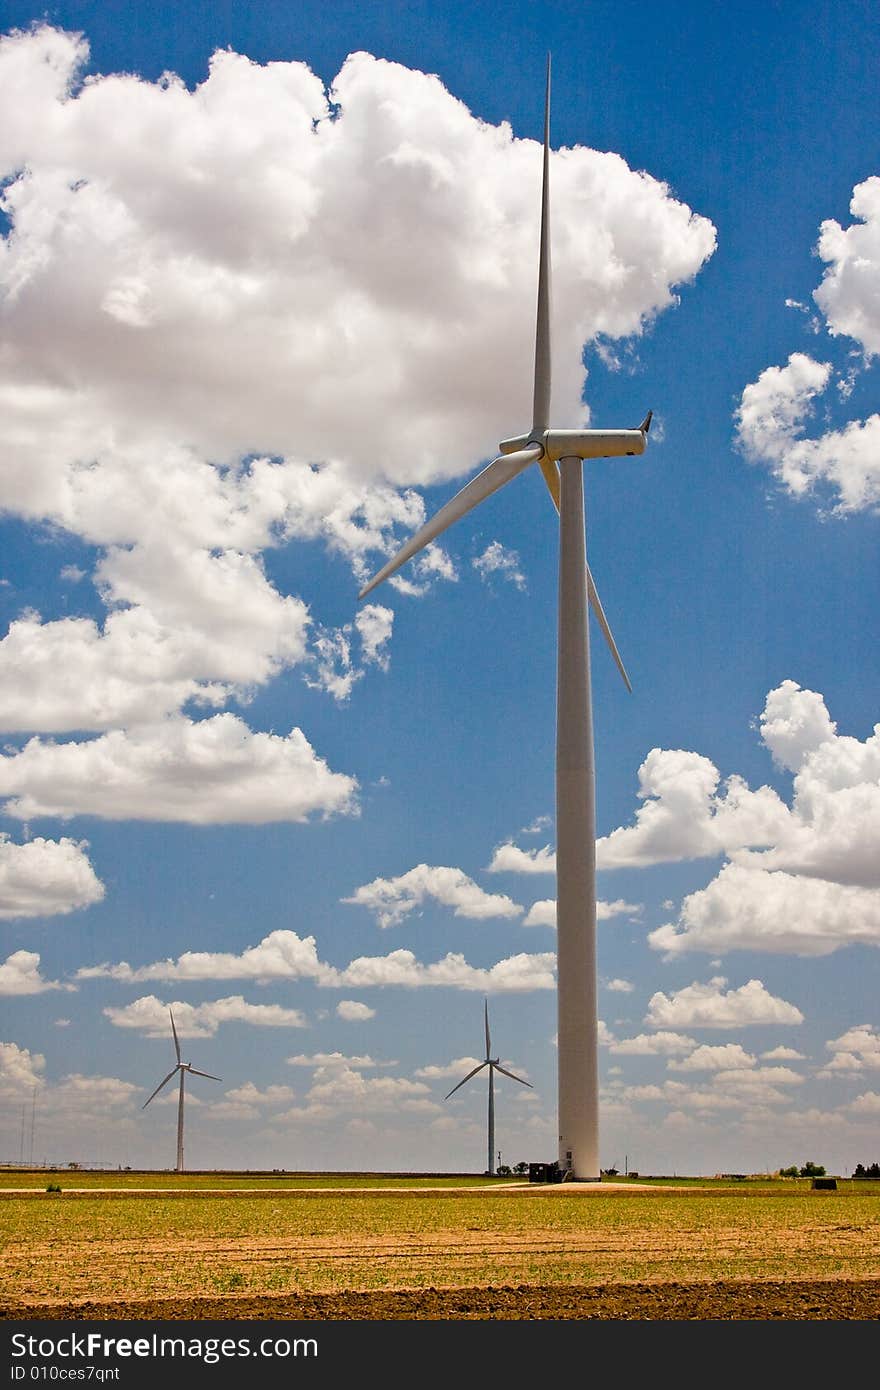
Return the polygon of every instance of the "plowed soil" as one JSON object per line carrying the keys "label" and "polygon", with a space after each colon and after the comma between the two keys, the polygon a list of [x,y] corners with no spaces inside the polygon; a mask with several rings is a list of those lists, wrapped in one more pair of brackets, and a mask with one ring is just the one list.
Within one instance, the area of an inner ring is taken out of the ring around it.
{"label": "plowed soil", "polygon": [[198,1298],[137,1301],[41,1303],[0,1308],[0,1317],[19,1320],[271,1320],[294,1321],[393,1320],[644,1320],[880,1320],[880,1278],[855,1281],[730,1281],[710,1283],[609,1284],[574,1287],[530,1286],[352,1292],[275,1297]]}

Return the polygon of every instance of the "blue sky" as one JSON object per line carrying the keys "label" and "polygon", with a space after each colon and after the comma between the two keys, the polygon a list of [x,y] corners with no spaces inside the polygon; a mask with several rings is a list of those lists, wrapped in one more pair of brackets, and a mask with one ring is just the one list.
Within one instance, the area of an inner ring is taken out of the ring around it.
{"label": "blue sky", "polygon": [[191,1083],[185,1160],[190,1167],[482,1170],[486,1092],[481,1080],[442,1100],[479,1055],[487,996],[496,1050],[534,1089],[498,1081],[496,1141],[506,1163],[554,1158],[556,1091],[553,878],[556,526],[540,475],[529,470],[445,535],[441,546],[358,605],[358,588],[530,416],[544,54],[553,51],[554,422],[629,428],[656,412],[646,455],[587,467],[588,557],[634,688],[627,695],[597,630],[592,632],[600,875],[601,1163],[651,1172],[763,1171],[810,1158],[842,1173],[877,1158],[880,1077],[875,951],[880,943],[877,554],[880,489],[880,184],[872,7],[865,5],[318,5],[4,5],[2,13],[0,148],[4,199],[0,344],[0,730],[0,1157],[173,1166],[174,1098],[140,1106],[174,1061],[166,1010],[173,1005],[186,1059],[224,1080]]}

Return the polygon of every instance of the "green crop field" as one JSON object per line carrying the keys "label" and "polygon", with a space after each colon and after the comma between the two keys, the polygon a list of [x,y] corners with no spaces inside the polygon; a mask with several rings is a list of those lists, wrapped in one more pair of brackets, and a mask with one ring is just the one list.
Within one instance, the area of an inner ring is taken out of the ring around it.
{"label": "green crop field", "polygon": [[[715,1182],[684,1189],[670,1183],[643,1190],[574,1191],[562,1186],[488,1187],[485,1179],[446,1179],[444,1190],[430,1191],[440,1179],[385,1178],[387,1192],[366,1190],[378,1185],[376,1175],[353,1175],[346,1190],[321,1191],[318,1175],[252,1178],[248,1193],[199,1191],[199,1184],[221,1187],[214,1175],[91,1174],[97,1186],[116,1186],[116,1194],[3,1192],[0,1202],[0,1277],[7,1308],[39,1301],[186,1298],[231,1295],[305,1294],[352,1290],[451,1288],[482,1285],[578,1285],[623,1282],[833,1279],[880,1279],[880,1183],[840,1182],[837,1191],[819,1193],[800,1181]],[[136,1181],[142,1189],[168,1185],[168,1194],[132,1190]],[[225,1175],[230,1185],[245,1186],[241,1175]],[[68,1175],[82,1188],[84,1173]]]}

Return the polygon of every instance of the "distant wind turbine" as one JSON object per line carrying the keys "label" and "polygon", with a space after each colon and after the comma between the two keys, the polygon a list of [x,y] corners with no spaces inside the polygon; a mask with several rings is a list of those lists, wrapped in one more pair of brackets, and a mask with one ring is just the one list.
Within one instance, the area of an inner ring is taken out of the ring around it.
{"label": "distant wind turbine", "polygon": [[166,1076],[141,1108],[145,1108],[176,1074],[180,1072],[178,1111],[177,1144],[177,1159],[176,1170],[180,1172],[184,1171],[184,1087],[185,1075],[188,1073],[220,1081],[222,1079],[196,1069],[191,1064],[182,1062],[179,1042],[171,1010],[169,1010],[177,1063],[173,1070]]}
{"label": "distant wind turbine", "polygon": [[531,465],[538,463],[559,515],[559,562],[556,749],[558,1097],[559,1164],[564,1176],[585,1180],[599,1178],[598,1045],[596,948],[595,787],[589,639],[587,608],[589,602],[628,690],[631,686],[586,561],[583,464],[586,459],[640,455],[646,450],[651,410],[637,429],[599,431],[549,428],[551,392],[549,167],[550,163],[550,60],[548,55],[545,105],[542,196],[532,425],[529,433],[500,442],[500,454],[423,526],[359,593],[361,599],[453,524]]}
{"label": "distant wind turbine", "polygon": [[488,1156],[487,1171],[490,1176],[494,1175],[495,1141],[494,1092],[494,1072],[498,1071],[523,1085],[531,1087],[531,1083],[524,1080],[500,1065],[500,1060],[491,1058],[491,1044],[488,1017],[488,1002],[485,1000],[485,1038],[486,1054],[485,1059],[455,1086],[443,1099],[447,1099],[487,1066],[489,1070],[488,1095]]}

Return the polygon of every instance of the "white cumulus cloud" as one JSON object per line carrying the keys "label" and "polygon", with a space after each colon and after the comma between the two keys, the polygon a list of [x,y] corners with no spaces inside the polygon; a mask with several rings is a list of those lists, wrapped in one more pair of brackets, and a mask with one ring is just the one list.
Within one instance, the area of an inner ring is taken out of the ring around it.
{"label": "white cumulus cloud", "polygon": [[[799,498],[816,491],[818,483],[835,498],[833,510],[839,515],[876,507],[880,501],[880,414],[846,422],[840,429],[829,428],[814,438],[803,435],[817,398],[825,392],[832,378],[832,364],[818,362],[803,353],[794,352],[784,367],[770,366],[745,388],[735,415],[737,440],[747,460],[766,465],[788,493]],[[845,336],[857,342],[867,366],[880,350],[880,177],[872,176],[854,188],[849,210],[856,221],[845,229],[833,218],[822,222],[816,252],[826,265],[822,281],[813,294],[832,337]],[[836,382],[842,401],[849,399],[858,367],[851,366]]]}
{"label": "white cumulus cloud", "polygon": [[40,971],[40,954],[18,949],[9,955],[5,962],[0,963],[0,995],[12,996],[31,995],[51,990],[63,989],[72,990],[74,986],[55,981],[45,980]]}
{"label": "white cumulus cloud", "polygon": [[[543,925],[555,927],[557,919],[556,900],[538,900],[532,905],[523,921],[523,926],[539,926]],[[597,921],[604,921],[620,915],[637,916],[643,911],[641,905],[629,903],[622,899],[607,901],[599,899],[596,904]]]}
{"label": "white cumulus cloud", "polygon": [[239,955],[229,952],[185,952],[176,960],[169,959],[134,968],[127,961],[78,968],[74,979],[111,979],[127,984],[147,981],[248,979],[259,983],[279,979],[310,979],[322,987],[359,989],[373,986],[394,985],[410,988],[433,986],[500,992],[514,992],[555,988],[555,953],[521,953],[501,960],[489,967],[472,967],[460,953],[449,953],[441,960],[427,964],[419,962],[412,951],[401,949],[382,956],[356,958],[341,970],[319,959],[314,937],[300,938],[295,931],[278,929]]}
{"label": "white cumulus cloud", "polygon": [[376,1017],[376,1010],[361,1001],[343,1000],[336,1005],[336,1015],[346,1021],[365,1021]]}
{"label": "white cumulus cloud", "polygon": [[288,736],[252,732],[240,718],[226,712],[197,722],[181,717],[160,724],[110,732],[88,741],[59,743],[34,737],[19,751],[0,756],[0,795],[8,797],[4,813],[23,819],[93,815],[103,818],[185,822],[193,824],[242,823],[260,824],[272,821],[303,821],[311,815],[351,814],[356,810],[356,780],[331,770],[314,750],[300,729],[294,727]]}
{"label": "white cumulus cloud", "polygon": [[358,888],[355,893],[341,901],[365,906],[373,912],[380,927],[386,928],[398,924],[426,901],[433,900],[453,909],[456,916],[476,920],[520,916],[522,908],[505,895],[487,893],[457,867],[420,865],[392,879],[378,878]]}
{"label": "white cumulus cloud", "polygon": [[101,901],[105,892],[104,886],[95,873],[86,853],[87,842],[63,838],[58,841],[37,837],[20,844],[12,841],[6,833],[0,832],[0,918],[27,918],[65,914]]}
{"label": "white cumulus cloud", "polygon": [[473,559],[472,566],[484,581],[494,574],[508,581],[521,591],[525,591],[526,585],[525,577],[520,568],[520,558],[517,552],[505,547],[497,540],[490,543],[482,553]]}
{"label": "white cumulus cloud", "polygon": [[650,999],[645,1022],[659,1029],[692,1028],[719,1028],[728,1029],[763,1024],[796,1025],[803,1022],[803,1015],[797,1007],[770,994],[760,980],[752,979],[738,989],[725,990],[726,978],[718,976],[703,984],[696,982],[668,995],[659,990]]}
{"label": "white cumulus cloud", "polygon": [[308,1025],[300,1010],[284,1008],[278,1005],[250,1004],[240,994],[194,1006],[182,1001],[162,1002],[154,995],[142,997],[123,1007],[108,1006],[102,1011],[116,1027],[136,1030],[150,1037],[170,1037],[169,1008],[173,1011],[176,1032],[180,1038],[212,1037],[222,1023],[236,1022],[261,1027],[300,1028]]}
{"label": "white cumulus cloud", "polygon": [[0,1096],[8,1100],[14,1100],[32,1096],[34,1086],[43,1086],[43,1078],[41,1074],[45,1071],[45,1059],[42,1054],[34,1053],[25,1048],[20,1048],[15,1042],[0,1042]]}
{"label": "white cumulus cloud", "polygon": [[505,842],[495,848],[487,871],[492,872],[543,873],[556,873],[556,855],[549,845],[533,850],[523,849],[510,842]]}

